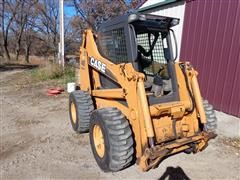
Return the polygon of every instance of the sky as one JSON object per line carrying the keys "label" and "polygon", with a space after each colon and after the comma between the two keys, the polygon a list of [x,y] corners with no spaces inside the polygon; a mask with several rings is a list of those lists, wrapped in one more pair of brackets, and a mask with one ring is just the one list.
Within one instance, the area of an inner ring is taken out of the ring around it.
{"label": "sky", "polygon": [[[74,7],[68,5],[64,5],[64,14],[69,17],[76,15],[76,12]],[[125,0],[125,1],[128,5],[131,1],[132,0]]]}
{"label": "sky", "polygon": [[64,14],[69,17],[76,15],[76,12],[74,7],[66,6],[65,4],[64,9]]}

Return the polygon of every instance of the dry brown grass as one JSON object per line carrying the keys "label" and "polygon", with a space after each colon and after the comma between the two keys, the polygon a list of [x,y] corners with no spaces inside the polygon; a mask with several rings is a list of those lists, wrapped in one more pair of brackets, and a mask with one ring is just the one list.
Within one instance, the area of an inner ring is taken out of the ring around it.
{"label": "dry brown grass", "polygon": [[235,137],[237,138],[229,138],[223,137],[225,138],[220,138],[219,141],[228,146],[230,146],[238,149],[239,151],[240,149],[240,138]]}
{"label": "dry brown grass", "polygon": [[53,62],[53,59],[55,59],[51,56],[47,57],[39,56],[35,56],[31,55],[29,58],[29,61],[31,62],[28,63],[25,61],[24,56],[19,55],[19,59],[17,62],[15,59],[15,55],[11,54],[10,53],[11,61],[7,61],[3,56],[0,56],[0,64],[4,64],[8,63],[15,64],[26,64],[39,65],[43,65],[43,66],[48,64],[49,61]]}
{"label": "dry brown grass", "polygon": [[45,81],[53,79],[61,79],[65,82],[62,83],[72,82],[74,81],[75,75],[75,69],[72,67],[66,66],[64,70],[60,65],[52,63],[49,63],[45,65],[42,65],[38,68],[31,70],[31,72],[30,73],[34,81]]}

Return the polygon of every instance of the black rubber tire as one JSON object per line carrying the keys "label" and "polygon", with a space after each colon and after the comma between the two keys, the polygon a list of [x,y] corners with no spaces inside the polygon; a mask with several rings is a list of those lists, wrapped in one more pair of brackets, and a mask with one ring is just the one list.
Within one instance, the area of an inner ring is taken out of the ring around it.
{"label": "black rubber tire", "polygon": [[[129,166],[133,159],[133,152],[134,154],[133,143],[132,132],[129,123],[121,112],[116,108],[105,108],[99,109],[94,111],[91,116],[90,127],[89,133],[91,146],[95,159],[98,165],[103,171],[108,172],[115,172],[123,169]],[[104,154],[102,158],[98,155],[94,144],[93,133],[93,129],[95,125],[99,125],[104,137],[105,150]]]}
{"label": "black rubber tire", "polygon": [[204,108],[207,120],[207,122],[204,126],[204,130],[210,132],[215,132],[217,128],[217,119],[212,105],[210,104],[209,103],[207,100],[204,100],[203,103]]}
{"label": "black rubber tire", "polygon": [[[69,110],[70,120],[74,131],[78,132],[79,133],[84,133],[89,131],[90,117],[91,113],[94,109],[93,102],[91,97],[88,92],[87,92],[80,90],[76,90],[71,93],[69,97]],[[71,111],[71,105],[72,101],[74,103],[76,110],[77,118],[76,122],[73,121]]]}
{"label": "black rubber tire", "polygon": [[[217,123],[217,119],[212,105],[208,103],[208,101],[207,100],[203,100],[203,104],[207,120],[207,122],[204,126],[204,128],[203,126],[204,131],[216,133]],[[190,148],[183,151],[187,154],[190,154],[195,151],[195,148],[193,143],[192,148]]]}

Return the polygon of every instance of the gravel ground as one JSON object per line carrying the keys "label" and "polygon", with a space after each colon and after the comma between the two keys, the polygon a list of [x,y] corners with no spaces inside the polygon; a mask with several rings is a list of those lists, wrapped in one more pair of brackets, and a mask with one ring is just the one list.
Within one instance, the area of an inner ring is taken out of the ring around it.
{"label": "gravel ground", "polygon": [[[34,84],[34,86],[27,83],[28,79],[24,76],[22,69],[18,71],[10,71],[0,72],[0,111],[1,115],[0,122],[0,150],[0,179],[7,179],[240,179],[239,142],[239,119],[219,112],[217,112],[219,120],[219,136],[210,142],[208,148],[201,153],[188,155],[183,153],[168,158],[162,162],[158,168],[145,173],[141,172],[136,164],[120,172],[114,173],[104,173],[98,167],[93,157],[90,147],[88,134],[79,135],[74,133],[71,127],[68,115],[68,94],[63,94],[57,97],[47,97],[44,92],[49,85],[42,83]],[[227,122],[231,122],[231,125]]]}

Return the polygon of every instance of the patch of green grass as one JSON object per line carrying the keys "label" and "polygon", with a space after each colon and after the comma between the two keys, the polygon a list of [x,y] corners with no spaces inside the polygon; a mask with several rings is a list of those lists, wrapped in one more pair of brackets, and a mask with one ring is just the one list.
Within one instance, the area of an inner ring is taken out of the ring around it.
{"label": "patch of green grass", "polygon": [[74,82],[75,80],[75,70],[73,67],[67,66],[63,69],[62,68],[62,67],[57,64],[49,64],[47,65],[42,67],[36,68],[30,71],[30,74],[32,78],[35,82],[38,82],[52,80],[60,80],[62,84],[65,84],[69,82]]}
{"label": "patch of green grass", "polygon": [[66,67],[64,71],[63,76],[64,84],[67,84],[69,82],[75,82],[75,68],[73,67]]}

